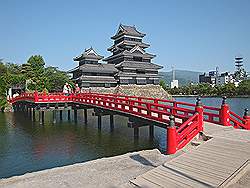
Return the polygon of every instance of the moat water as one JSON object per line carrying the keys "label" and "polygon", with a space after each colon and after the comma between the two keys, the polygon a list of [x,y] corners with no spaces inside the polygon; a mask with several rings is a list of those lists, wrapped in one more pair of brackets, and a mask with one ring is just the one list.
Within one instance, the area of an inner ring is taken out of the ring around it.
{"label": "moat water", "polygon": [[[5,178],[13,176],[55,167],[68,165],[87,161],[99,158],[113,156],[139,150],[157,148],[164,152],[166,144],[165,129],[155,127],[154,138],[153,140],[149,138],[149,134],[148,127],[144,127],[140,128],[140,132],[139,139],[134,139],[134,135],[133,130],[127,126],[127,118],[118,115],[114,116],[114,131],[110,132],[109,121],[109,116],[103,117],[102,126],[102,130],[98,132],[97,123],[97,117],[92,116],[91,110],[88,110],[88,123],[84,125],[83,110],[78,110],[78,122],[74,123],[73,116],[71,121],[67,121],[67,115],[66,110],[63,114],[63,120],[59,121],[59,115],[57,113],[56,122],[53,122],[52,112],[46,112],[44,126],[37,122],[32,122],[30,118],[22,113],[0,113],[0,178]],[[242,115],[244,108],[250,107],[250,98],[233,98],[227,100],[233,110],[238,114]],[[218,98],[203,98],[202,100],[205,105],[219,106],[222,100]],[[195,102],[195,98],[175,98],[180,101]],[[36,114],[37,118],[38,120],[38,114]]]}

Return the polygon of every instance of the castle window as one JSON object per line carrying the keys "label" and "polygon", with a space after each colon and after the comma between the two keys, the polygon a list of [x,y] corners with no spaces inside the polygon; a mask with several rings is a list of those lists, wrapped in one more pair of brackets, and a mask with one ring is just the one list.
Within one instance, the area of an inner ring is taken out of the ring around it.
{"label": "castle window", "polygon": [[143,62],[142,61],[142,57],[134,56],[133,59],[135,61]]}

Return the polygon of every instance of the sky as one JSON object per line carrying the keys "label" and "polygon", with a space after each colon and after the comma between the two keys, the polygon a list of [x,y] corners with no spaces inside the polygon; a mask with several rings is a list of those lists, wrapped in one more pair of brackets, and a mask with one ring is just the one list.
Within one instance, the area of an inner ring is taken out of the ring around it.
{"label": "sky", "polygon": [[146,51],[157,55],[153,62],[164,66],[163,71],[170,71],[172,66],[177,69],[206,72],[204,71],[214,70],[217,65],[220,71],[234,71],[234,57],[239,55],[243,57],[245,67],[249,72],[250,68],[250,0],[142,0],[91,0],[87,1],[81,0],[42,0],[38,1],[30,0],[0,0],[0,59],[4,59],[4,61],[22,64],[26,62],[31,55],[42,55],[45,61],[47,66],[55,66],[63,70],[69,70],[78,64],[73,61],[73,57],[80,55],[86,48],[92,47],[101,55],[106,57],[112,54],[106,50],[114,43],[110,37],[115,34],[120,23],[127,25],[135,25],[140,32],[147,33],[143,40],[151,45]]}

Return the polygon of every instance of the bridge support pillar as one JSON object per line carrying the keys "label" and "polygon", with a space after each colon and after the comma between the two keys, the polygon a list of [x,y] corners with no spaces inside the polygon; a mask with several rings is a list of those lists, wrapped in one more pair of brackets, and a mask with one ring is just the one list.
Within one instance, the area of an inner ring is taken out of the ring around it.
{"label": "bridge support pillar", "polygon": [[23,111],[26,116],[27,114],[27,107],[24,103]]}
{"label": "bridge support pillar", "polygon": [[84,109],[84,119],[86,125],[87,123],[87,109]]}
{"label": "bridge support pillar", "polygon": [[167,154],[172,154],[176,153],[177,149],[177,139],[176,135],[177,136],[175,124],[174,117],[172,114],[169,118],[170,120],[169,126],[167,126],[167,144],[166,142],[167,149],[166,147]]}
{"label": "bridge support pillar", "polygon": [[114,129],[114,117],[111,113],[110,118],[110,129],[112,133]]}
{"label": "bridge support pillar", "polygon": [[57,123],[56,122],[56,112],[58,111],[54,110],[52,111],[53,115],[53,124]]}
{"label": "bridge support pillar", "polygon": [[30,110],[28,110],[29,112],[29,118],[32,119],[32,107],[27,108]]}
{"label": "bridge support pillar", "polygon": [[74,121],[77,122],[77,109],[74,109]]}
{"label": "bridge support pillar", "polygon": [[14,112],[17,112],[18,108],[18,105],[14,105],[13,108],[14,108]]}
{"label": "bridge support pillar", "polygon": [[68,110],[68,120],[72,119],[71,118],[70,113],[72,111]]}
{"label": "bridge support pillar", "polygon": [[26,105],[26,112],[28,116],[29,114],[29,107],[30,106]]}
{"label": "bridge support pillar", "polygon": [[35,114],[36,116],[35,112],[35,108],[32,108],[32,121],[34,121],[35,123],[36,119]]}
{"label": "bridge support pillar", "polygon": [[223,99],[220,111],[219,113],[220,123],[221,124],[225,126],[230,126],[230,122],[229,117],[230,116],[229,113],[230,111],[229,106],[226,102],[226,96],[224,96]]}
{"label": "bridge support pillar", "polygon": [[16,112],[16,105],[11,106],[13,107],[13,111]]}
{"label": "bridge support pillar", "polygon": [[59,113],[60,119],[61,122],[62,120],[62,111],[61,109]]}
{"label": "bridge support pillar", "polygon": [[44,122],[45,112],[43,111],[39,111],[39,120],[40,124],[44,124]]}
{"label": "bridge support pillar", "polygon": [[44,123],[45,115],[45,111],[42,111],[42,123]]}
{"label": "bridge support pillar", "polygon": [[98,116],[98,130],[101,130],[102,122],[102,116]]}
{"label": "bridge support pillar", "polygon": [[139,138],[139,127],[134,127],[134,138]]}
{"label": "bridge support pillar", "polygon": [[154,125],[149,125],[149,136],[151,140],[154,138]]}

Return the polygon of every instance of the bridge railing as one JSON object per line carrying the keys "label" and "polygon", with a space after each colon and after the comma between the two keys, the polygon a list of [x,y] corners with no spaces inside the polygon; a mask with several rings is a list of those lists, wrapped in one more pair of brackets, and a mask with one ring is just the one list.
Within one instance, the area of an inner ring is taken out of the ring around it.
{"label": "bridge railing", "polygon": [[169,125],[167,128],[167,150],[166,148],[167,154],[172,154],[176,153],[176,151],[181,149],[189,143],[197,134],[203,130],[203,108],[199,98],[197,98],[197,101],[195,109],[196,112],[191,116],[184,122],[179,126],[176,126],[175,122],[175,118],[172,114],[169,118],[170,120]]}
{"label": "bridge railing", "polygon": [[72,95],[66,95],[63,93],[47,93],[49,94],[43,93],[34,93],[35,98],[35,102],[40,103],[38,102],[43,103],[49,103],[49,102],[53,103],[66,102],[71,102],[72,100]]}
{"label": "bridge railing", "polygon": [[[236,128],[250,129],[245,120],[234,115],[235,113],[231,111],[230,112],[229,105],[226,104],[226,97],[223,97],[223,99],[221,107],[203,106],[204,110],[204,121],[208,122],[222,125],[227,126],[233,126]],[[107,96],[111,96],[117,98],[122,98],[139,101],[153,103],[154,105],[158,104],[161,105],[165,105],[168,109],[169,113],[171,108],[171,114],[172,114],[177,117],[184,119],[193,116],[195,109],[195,104],[185,102],[181,102],[172,100],[162,99],[158,99],[147,97],[128,96],[120,94],[116,94],[90,93],[93,94]]]}
{"label": "bridge railing", "polygon": [[199,114],[197,113],[191,117],[178,128],[177,129],[177,150],[181,149],[187,144],[200,132],[199,121]]}
{"label": "bridge railing", "polygon": [[[163,116],[173,114],[177,118],[181,119],[182,122],[186,121],[190,117],[194,115],[195,111],[195,104],[190,103],[164,99],[157,99],[148,97],[144,97],[130,96],[119,94],[114,94],[92,93],[83,93],[79,95],[98,97],[103,96],[111,98],[117,99],[117,102],[122,101],[129,104],[129,103],[137,105],[141,110],[138,111],[150,110],[153,113],[159,114],[159,120]],[[231,111],[228,104],[226,104],[226,98],[224,97],[220,108],[216,107],[207,106],[203,106],[204,110],[204,121],[222,125],[227,126],[234,126],[235,128],[250,129],[249,121],[248,120],[248,116],[241,117]],[[75,98],[73,94],[68,96],[62,93],[40,93],[37,92],[33,93],[23,93],[17,97],[11,100],[12,103],[18,100],[24,100],[34,102],[55,102],[53,103],[62,102],[70,102],[74,98]]]}
{"label": "bridge railing", "polygon": [[21,94],[15,97],[10,99],[9,101],[12,103],[14,103],[18,101],[29,101],[34,102],[35,98],[34,100],[34,93],[21,93]]}
{"label": "bridge railing", "polygon": [[[141,100],[137,100],[137,99],[132,100],[128,98],[122,97],[117,97],[106,95],[92,94],[94,93],[88,94],[84,93],[86,94],[79,94],[75,96],[72,97],[72,101],[75,102],[92,105],[93,106],[98,106],[103,108],[115,110],[120,111],[142,117],[161,122],[166,124],[169,122],[169,118],[168,118],[171,114],[173,107],[155,103],[153,103],[145,102]],[[182,124],[181,123],[186,120],[186,119],[187,118],[177,114],[176,116],[179,120],[179,122],[176,122],[177,126]],[[186,113],[187,112],[194,115],[195,111],[185,109],[182,111]],[[181,108],[177,110],[181,111]]]}
{"label": "bridge railing", "polygon": [[238,115],[231,111],[230,110],[229,115],[230,125],[234,126],[236,128],[242,128],[246,129],[249,128],[245,125],[246,121],[246,120]]}

